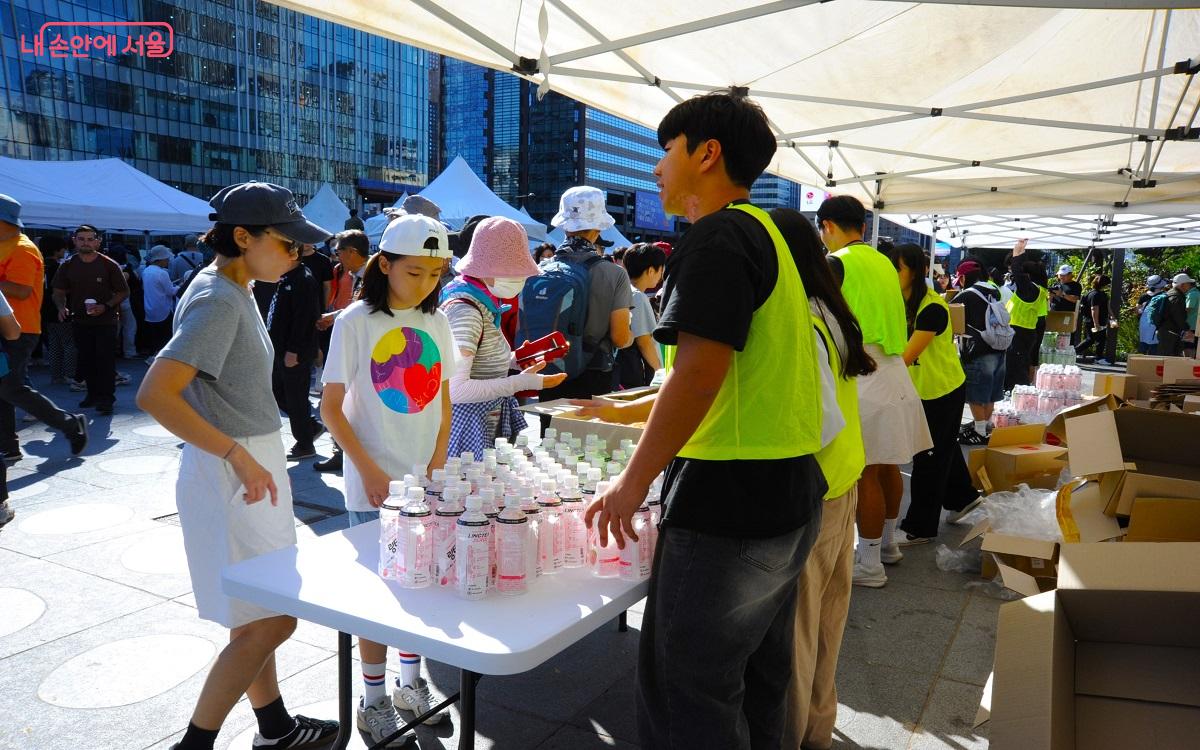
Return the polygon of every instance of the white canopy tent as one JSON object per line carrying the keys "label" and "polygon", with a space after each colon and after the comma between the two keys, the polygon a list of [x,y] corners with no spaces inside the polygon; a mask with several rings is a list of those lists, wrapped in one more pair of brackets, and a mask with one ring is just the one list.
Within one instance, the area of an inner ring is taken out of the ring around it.
{"label": "white canopy tent", "polygon": [[975,0],[915,3],[886,0],[776,0],[739,7],[719,0],[661,0],[619,11],[603,0],[492,0],[283,0],[283,5],[493,68],[512,71],[596,107],[655,127],[668,108],[695,93],[733,87],[751,94],[766,110],[781,146],[770,169],[793,180],[855,194],[884,213],[961,215],[1029,212],[1096,217],[1116,213],[1177,217],[1200,211],[1200,85],[1193,83],[1200,64],[1200,11],[1169,0]]}
{"label": "white canopy tent", "polygon": [[470,217],[478,215],[501,216],[522,223],[531,239],[545,239],[545,227],[525,213],[507,203],[492,191],[474,172],[461,156],[457,157],[425,188],[419,194],[437,204],[441,210],[441,219],[455,228],[461,227]]}
{"label": "white canopy tent", "polygon": [[349,216],[349,209],[336,193],[330,184],[324,183],[313,197],[302,209],[306,218],[328,231],[335,234],[341,230]]}
{"label": "white canopy tent", "polygon": [[160,182],[116,158],[73,161],[35,161],[0,157],[0,192],[10,195],[22,204],[21,219],[28,227],[73,228],[85,222],[107,231],[160,234],[180,234],[203,231],[212,225],[209,215],[212,209],[207,203]]}
{"label": "white canopy tent", "polygon": [[[385,213],[379,213],[369,218],[364,221],[365,232],[372,243],[377,244],[382,234],[390,220]],[[399,197],[392,207],[395,208],[400,208],[409,194],[406,192]]]}
{"label": "white canopy tent", "polygon": [[1028,247],[1038,249],[1103,248],[1146,248],[1200,244],[1200,212],[1186,214],[1169,215],[1141,214],[1107,214],[1041,215],[1026,213],[1003,215],[948,215],[936,214],[884,215],[887,219],[918,232],[935,235],[937,239],[961,247],[1010,247],[1019,239],[1028,239]]}

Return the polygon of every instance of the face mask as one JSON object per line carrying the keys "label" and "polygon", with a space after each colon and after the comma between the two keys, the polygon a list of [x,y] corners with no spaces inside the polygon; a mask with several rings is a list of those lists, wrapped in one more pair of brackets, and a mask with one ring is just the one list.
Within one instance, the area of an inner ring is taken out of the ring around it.
{"label": "face mask", "polygon": [[490,292],[499,299],[509,299],[518,296],[523,289],[526,279],[523,277],[497,277],[492,284],[487,285]]}

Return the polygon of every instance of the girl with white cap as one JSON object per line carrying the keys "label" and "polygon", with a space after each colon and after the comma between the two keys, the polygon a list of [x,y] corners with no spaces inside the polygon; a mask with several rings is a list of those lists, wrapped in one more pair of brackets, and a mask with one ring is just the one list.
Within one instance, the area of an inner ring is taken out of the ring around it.
{"label": "girl with white cap", "polygon": [[535,364],[519,374],[508,375],[513,362],[512,349],[500,329],[501,315],[510,308],[501,301],[519,297],[527,278],[537,275],[538,269],[530,256],[526,231],[518,222],[502,217],[489,217],[475,227],[468,252],[458,264],[459,277],[443,290],[441,307],[449,319],[460,358],[459,368],[450,381],[452,420],[449,453],[456,456],[467,450],[479,456],[485,447],[491,447],[497,437],[514,437],[528,425],[517,408],[514,393],[553,387],[565,379],[567,374],[539,375],[545,363]]}

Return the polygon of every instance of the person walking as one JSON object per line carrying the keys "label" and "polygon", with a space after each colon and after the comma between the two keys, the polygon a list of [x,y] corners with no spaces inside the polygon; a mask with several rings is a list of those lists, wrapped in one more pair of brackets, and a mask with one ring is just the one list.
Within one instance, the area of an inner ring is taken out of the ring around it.
{"label": "person walking", "polygon": [[22,231],[24,226],[20,219],[21,203],[6,195],[0,195],[0,288],[20,328],[18,337],[4,343],[8,372],[0,383],[0,452],[7,463],[22,458],[17,432],[15,409],[20,408],[68,438],[72,455],[79,455],[86,447],[88,440],[88,424],[85,415],[68,413],[32,387],[26,378],[29,360],[41,334],[41,315],[44,290],[44,266],[40,250]]}
{"label": "person walking", "polygon": [[1197,282],[1188,275],[1182,272],[1172,278],[1172,288],[1168,291],[1160,309],[1155,311],[1158,342],[1155,354],[1161,356],[1181,356],[1186,341],[1190,340],[1194,329],[1188,328],[1187,295]]}
{"label": "person walking", "polygon": [[1111,279],[1103,273],[1093,276],[1090,291],[1085,297],[1080,310],[1086,337],[1079,345],[1075,347],[1077,355],[1087,355],[1094,350],[1096,356],[1095,364],[1102,365],[1112,364],[1105,358],[1107,338],[1110,326],[1110,311],[1109,296],[1106,290]]}
{"label": "person walking", "polygon": [[966,398],[972,419],[961,425],[958,437],[959,444],[973,446],[987,445],[989,426],[995,404],[1003,399],[1007,348],[995,348],[986,337],[992,305],[1002,304],[999,287],[987,274],[978,262],[969,259],[960,263],[956,271],[962,293],[955,296],[954,301],[963,305],[966,334],[960,338],[960,357],[965,376]]}
{"label": "person walking", "polygon": [[224,188],[210,200],[216,222],[205,238],[217,254],[214,264],[199,272],[179,303],[171,339],[151,366],[137,394],[137,405],[185,442],[176,485],[176,499],[198,616],[230,629],[230,639],[210,669],[184,736],[171,750],[211,750],[225,719],[244,693],[259,725],[252,748],[314,749],[327,746],[337,734],[338,723],[290,715],[280,694],[275,652],[295,631],[296,620],[224,594],[220,574],[225,566],[296,543],[293,503],[280,432],[280,418],[271,391],[272,344],[249,290],[251,279],[277,281],[297,256],[300,243],[321,241],[328,233],[306,220],[288,189],[267,183],[249,182]]}
{"label": "person walking", "polygon": [[1165,299],[1166,293],[1170,287],[1170,282],[1164,279],[1160,275],[1154,274],[1146,278],[1146,290],[1139,298],[1135,310],[1139,317],[1138,329],[1139,333],[1138,354],[1152,354],[1155,350],[1158,342],[1157,335],[1157,328],[1153,320],[1153,311],[1150,303],[1161,296],[1162,300],[1155,304],[1161,304]]}
{"label": "person walking", "polygon": [[176,286],[172,283],[167,266],[172,257],[170,248],[163,245],[155,245],[147,256],[147,264],[142,276],[145,321],[144,342],[151,355],[147,363],[152,363],[154,355],[167,343],[171,335],[172,317],[176,295]]}
{"label": "person walking", "polygon": [[275,352],[272,374],[272,388],[278,407],[287,414],[294,443],[286,457],[288,461],[298,461],[316,456],[314,440],[324,429],[313,415],[308,393],[318,348],[318,333],[316,325],[323,307],[320,289],[306,266],[297,258],[279,280],[269,307],[266,324]]}
{"label": "person walking", "polygon": [[87,395],[80,404],[81,408],[93,407],[102,415],[110,415],[114,409],[116,377],[115,367],[118,325],[117,311],[129,290],[122,270],[114,261],[99,253],[100,233],[94,226],[80,225],[74,236],[78,252],[60,266],[53,281],[54,297],[60,321],[71,321],[81,374],[87,388]]}

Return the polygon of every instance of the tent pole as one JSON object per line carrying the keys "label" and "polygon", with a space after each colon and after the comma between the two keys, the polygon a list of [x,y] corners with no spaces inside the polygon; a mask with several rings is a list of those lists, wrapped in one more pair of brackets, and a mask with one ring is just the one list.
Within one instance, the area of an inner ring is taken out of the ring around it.
{"label": "tent pole", "polygon": [[872,244],[877,250],[879,246],[880,213],[878,209],[872,209]]}
{"label": "tent pole", "polygon": [[[1126,250],[1122,248],[1113,248],[1112,268],[1109,301],[1110,314],[1113,320],[1119,321],[1119,317],[1124,301],[1120,296],[1123,287],[1124,262]],[[1109,362],[1115,363],[1118,340],[1117,329],[1110,328],[1110,332],[1106,335],[1106,343],[1104,355]]]}

